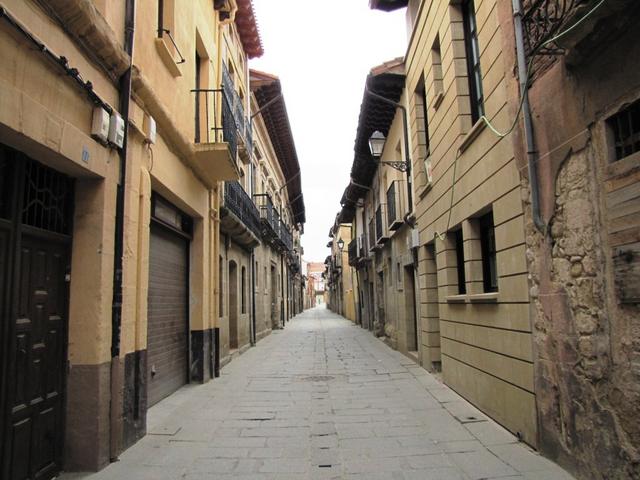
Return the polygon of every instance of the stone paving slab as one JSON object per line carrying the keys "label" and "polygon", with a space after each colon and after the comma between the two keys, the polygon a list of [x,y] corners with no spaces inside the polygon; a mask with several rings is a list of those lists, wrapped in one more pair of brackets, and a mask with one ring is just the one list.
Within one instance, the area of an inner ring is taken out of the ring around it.
{"label": "stone paving slab", "polygon": [[393,480],[516,480],[572,480],[571,476],[551,462],[537,454],[407,357],[391,349],[368,332],[320,306],[297,317],[282,331],[276,331],[223,368],[221,377],[204,385],[188,385],[148,411],[148,435],[121,455],[120,459],[100,472],[91,474],[63,474],[59,480],[201,480],[205,479],[236,480],[340,479]]}

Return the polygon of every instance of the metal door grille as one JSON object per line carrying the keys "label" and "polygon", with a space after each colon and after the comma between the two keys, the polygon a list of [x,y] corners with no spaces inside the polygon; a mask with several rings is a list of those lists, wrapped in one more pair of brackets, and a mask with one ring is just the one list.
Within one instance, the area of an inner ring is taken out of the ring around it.
{"label": "metal door grille", "polygon": [[25,166],[24,204],[22,211],[22,223],[31,226],[52,232],[63,234],[71,234],[71,212],[73,201],[73,182],[69,177],[33,161],[28,161]]}

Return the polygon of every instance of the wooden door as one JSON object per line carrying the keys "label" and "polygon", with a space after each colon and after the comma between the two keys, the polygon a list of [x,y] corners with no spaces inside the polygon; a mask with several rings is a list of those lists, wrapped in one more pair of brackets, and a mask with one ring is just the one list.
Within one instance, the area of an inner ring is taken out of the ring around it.
{"label": "wooden door", "polygon": [[17,306],[10,357],[12,362],[9,378],[9,440],[11,444],[9,479],[50,479],[60,470],[62,454],[64,365],[66,312],[65,277],[68,267],[68,245],[33,235],[24,235],[20,251],[20,281],[17,294]]}
{"label": "wooden door", "polygon": [[68,284],[67,279],[70,263],[71,224],[73,197],[73,184],[69,178],[32,160],[17,152],[0,145],[0,159],[10,166],[12,182],[4,185],[0,196],[4,197],[0,226],[0,266],[2,270],[0,281],[0,306],[3,312],[2,332],[7,336],[3,342],[2,389],[2,439],[0,477],[9,480],[39,479],[46,480],[53,478],[62,467],[64,428],[64,403]]}

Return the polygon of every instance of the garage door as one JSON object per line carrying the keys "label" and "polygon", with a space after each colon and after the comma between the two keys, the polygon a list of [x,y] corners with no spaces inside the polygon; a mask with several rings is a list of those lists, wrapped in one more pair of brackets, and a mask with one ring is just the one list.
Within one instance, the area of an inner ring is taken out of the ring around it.
{"label": "garage door", "polygon": [[153,405],[177,390],[188,382],[188,239],[182,235],[154,222],[151,227],[150,249],[148,313],[148,406]]}

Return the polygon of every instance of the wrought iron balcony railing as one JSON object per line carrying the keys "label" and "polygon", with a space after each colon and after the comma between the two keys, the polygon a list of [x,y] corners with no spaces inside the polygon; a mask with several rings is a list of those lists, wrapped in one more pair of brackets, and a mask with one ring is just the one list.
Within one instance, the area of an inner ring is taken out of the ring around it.
{"label": "wrought iron balcony railing", "polygon": [[405,213],[404,209],[402,180],[394,180],[391,184],[386,194],[387,200],[387,218],[389,230],[397,230],[403,225],[403,216]]}
{"label": "wrought iron balcony railing", "polygon": [[271,199],[270,195],[266,194],[255,194],[254,199],[255,203],[260,213],[260,217],[263,226],[262,233],[265,238],[269,240],[274,240],[278,238],[279,234],[279,228],[280,220],[279,215]]}
{"label": "wrought iron balcony railing", "polygon": [[240,183],[234,181],[232,182],[225,182],[224,187],[224,206],[231,212],[252,232],[259,238],[261,234],[260,221],[260,212],[249,195],[245,192]]}
{"label": "wrought iron balcony railing", "polygon": [[552,38],[566,25],[575,17],[581,7],[593,4],[592,0],[523,0],[523,22],[525,30],[525,38],[527,50],[529,55],[533,53],[544,55],[554,55],[563,53],[563,49],[559,45],[553,44],[540,48],[546,42]]}
{"label": "wrought iron balcony railing", "polygon": [[243,101],[237,93],[231,76],[227,67],[223,63],[222,68],[222,78],[223,90],[231,109],[236,128],[244,142],[248,151],[252,151],[253,147],[252,141],[251,120],[246,116]]}
{"label": "wrought iron balcony railing", "polygon": [[354,266],[357,265],[358,259],[359,261],[358,248],[358,242],[357,238],[355,238],[349,243],[348,248],[348,262],[350,266]]}
{"label": "wrought iron balcony railing", "polygon": [[190,91],[195,94],[195,143],[213,143],[224,142],[228,143],[230,152],[235,161],[237,150],[237,131],[230,105],[226,97],[223,93],[223,89],[195,89]]}
{"label": "wrought iron balcony railing", "polygon": [[376,219],[375,223],[376,227],[376,242],[379,246],[383,244],[389,239],[387,232],[386,207],[384,204],[380,204],[376,211]]}
{"label": "wrought iron balcony railing", "polygon": [[368,250],[371,251],[375,249],[376,248],[375,233],[375,221],[373,218],[369,221],[368,232]]}
{"label": "wrought iron balcony railing", "polygon": [[293,249],[293,237],[291,232],[287,225],[280,219],[280,239],[285,249],[289,251]]}

